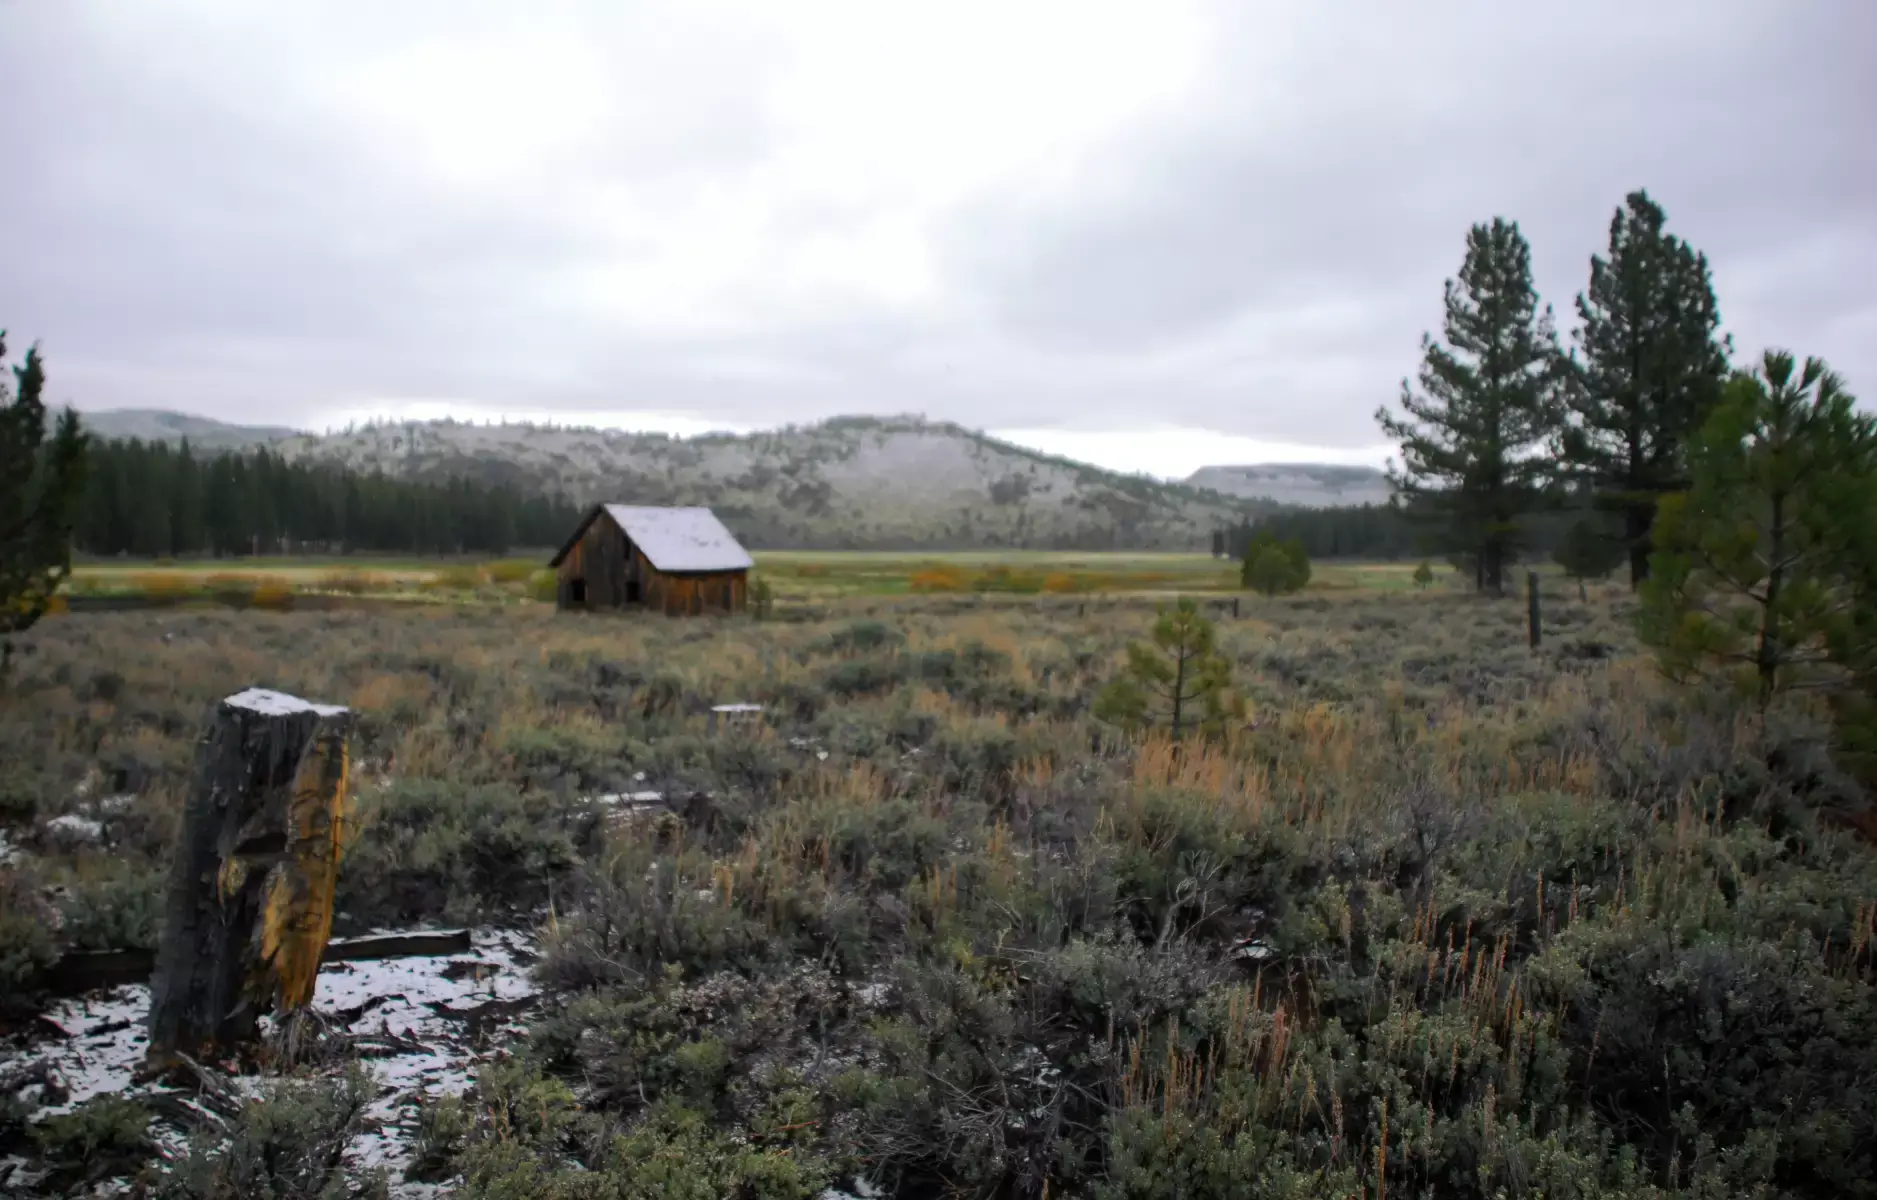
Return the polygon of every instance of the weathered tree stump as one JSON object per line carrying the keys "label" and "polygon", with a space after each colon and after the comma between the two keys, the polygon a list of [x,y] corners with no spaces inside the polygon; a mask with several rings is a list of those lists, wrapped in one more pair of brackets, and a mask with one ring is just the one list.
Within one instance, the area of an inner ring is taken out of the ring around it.
{"label": "weathered tree stump", "polygon": [[309,1003],[329,935],[346,808],[349,711],[262,689],[250,689],[221,701],[199,749],[196,784],[187,806],[169,885],[165,932],[157,950],[152,985],[146,1070],[162,1071],[184,1057],[219,1055],[254,1039],[257,1019],[272,1008],[290,1011]]}

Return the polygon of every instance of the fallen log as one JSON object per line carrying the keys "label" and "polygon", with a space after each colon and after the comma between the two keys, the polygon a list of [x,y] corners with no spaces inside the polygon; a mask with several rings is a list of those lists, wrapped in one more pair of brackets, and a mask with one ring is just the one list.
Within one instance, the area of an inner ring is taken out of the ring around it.
{"label": "fallen log", "polygon": [[247,689],[218,703],[199,750],[195,788],[187,803],[167,896],[166,925],[152,969],[147,1071],[162,1072],[182,1061],[213,1058],[254,1040],[258,1017],[275,1008],[290,1012],[309,1002],[329,934],[347,796],[349,711],[264,689]]}
{"label": "fallen log", "polygon": [[356,961],[408,957],[436,956],[469,952],[472,948],[470,930],[463,929],[450,931],[423,931],[334,940],[329,943],[322,962]]}
{"label": "fallen log", "polygon": [[[47,990],[56,997],[73,997],[98,989],[151,982],[157,954],[143,948],[105,951],[68,953],[55,962],[47,974]],[[446,931],[426,931],[329,940],[321,957],[321,965],[337,962],[448,955],[469,952],[473,947],[469,929]]]}
{"label": "fallen log", "polygon": [[91,952],[70,952],[55,961],[47,972],[46,987],[51,994],[58,997],[77,996],[93,990],[149,981],[154,970],[155,954],[151,950],[129,949]]}

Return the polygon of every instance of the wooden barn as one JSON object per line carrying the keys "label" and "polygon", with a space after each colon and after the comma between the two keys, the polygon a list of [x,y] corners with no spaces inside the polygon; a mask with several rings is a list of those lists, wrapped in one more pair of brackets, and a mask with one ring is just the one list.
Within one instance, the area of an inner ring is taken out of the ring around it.
{"label": "wooden barn", "polygon": [[557,607],[563,610],[605,610],[642,609],[674,615],[744,610],[751,557],[707,507],[654,507],[602,504],[593,508],[550,564],[557,572]]}

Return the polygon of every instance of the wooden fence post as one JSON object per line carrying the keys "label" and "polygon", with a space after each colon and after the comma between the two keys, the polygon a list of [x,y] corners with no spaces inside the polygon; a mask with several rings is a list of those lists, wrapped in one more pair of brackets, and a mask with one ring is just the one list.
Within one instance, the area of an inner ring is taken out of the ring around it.
{"label": "wooden fence post", "polygon": [[223,1054],[254,1038],[257,1018],[271,1009],[294,1010],[309,1003],[329,936],[347,800],[349,711],[264,689],[250,689],[220,701],[198,752],[195,788],[187,803],[168,888],[165,932],[158,948],[152,980],[146,1072],[160,1073],[185,1055],[195,1059]]}
{"label": "wooden fence post", "polygon": [[1232,599],[1232,615],[1234,619],[1238,619],[1240,614],[1240,598],[1235,595]]}
{"label": "wooden fence post", "polygon": [[1529,644],[1532,649],[1539,648],[1541,641],[1541,618],[1538,576],[1536,571],[1527,571],[1528,608],[1528,626]]}

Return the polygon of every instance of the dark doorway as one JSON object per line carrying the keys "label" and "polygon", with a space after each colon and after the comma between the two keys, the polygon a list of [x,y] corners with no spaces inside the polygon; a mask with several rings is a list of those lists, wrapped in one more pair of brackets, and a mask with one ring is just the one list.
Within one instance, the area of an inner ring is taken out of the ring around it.
{"label": "dark doorway", "polygon": [[642,600],[640,580],[628,580],[625,584],[625,603],[630,604],[640,604]]}
{"label": "dark doorway", "polygon": [[573,579],[569,585],[569,601],[571,605],[582,606],[586,605],[586,581],[582,579]]}

